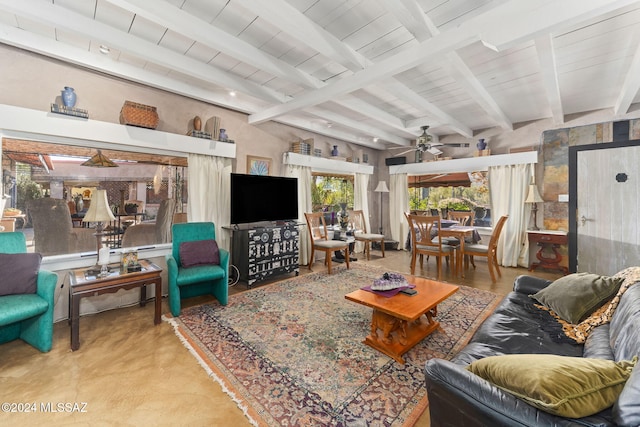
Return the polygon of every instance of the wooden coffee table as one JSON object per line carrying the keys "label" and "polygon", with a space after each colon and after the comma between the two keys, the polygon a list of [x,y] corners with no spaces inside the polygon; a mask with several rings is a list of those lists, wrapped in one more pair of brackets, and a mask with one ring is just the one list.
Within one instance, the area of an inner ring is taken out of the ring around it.
{"label": "wooden coffee table", "polygon": [[437,314],[437,305],[459,290],[458,286],[414,276],[406,276],[407,280],[416,286],[417,294],[411,296],[400,293],[390,298],[360,289],[345,295],[345,299],[373,308],[372,321],[370,334],[366,337],[363,343],[391,357],[400,363],[405,364],[402,355],[439,327],[439,323],[434,318]]}

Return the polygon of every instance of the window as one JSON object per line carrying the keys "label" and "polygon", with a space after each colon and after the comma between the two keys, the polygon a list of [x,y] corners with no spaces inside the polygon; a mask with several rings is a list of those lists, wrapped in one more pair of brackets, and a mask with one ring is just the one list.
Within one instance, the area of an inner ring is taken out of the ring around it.
{"label": "window", "polygon": [[[76,236],[75,242],[82,242],[81,249],[72,251],[67,243],[62,243],[44,255],[96,251],[95,236],[87,241],[85,234],[95,232],[84,227],[95,227],[95,223],[82,223],[82,217],[90,205],[92,192],[97,188],[107,189],[107,199],[112,212],[121,214],[120,223],[116,221],[105,225],[105,231],[109,232],[109,241],[106,236],[104,242],[115,248],[121,246],[123,235],[129,225],[142,220],[155,220],[162,200],[172,198],[175,202],[175,210],[169,214],[186,211],[186,190],[187,158],[102,149],[102,154],[118,163],[119,167],[113,168],[84,167],[79,164],[98,151],[94,148],[3,138],[2,163],[4,190],[8,197],[6,208],[16,208],[22,210],[24,224],[18,220],[16,230],[25,233],[29,252],[36,250],[36,241],[52,240],[63,241],[52,232],[57,227],[47,225],[47,220],[55,221],[49,215],[39,220],[45,224],[43,228],[51,231],[45,236],[36,236],[35,217],[27,211],[30,200],[46,197],[63,200],[68,204],[71,217],[72,231]],[[133,221],[125,215],[124,204],[134,200],[143,201],[144,215],[135,216]],[[80,248],[79,244],[72,247]]]}
{"label": "window", "polygon": [[447,173],[436,175],[409,176],[409,191],[410,209],[416,211],[428,211],[446,218],[449,210],[464,211],[475,211],[474,226],[491,226],[489,192],[486,172],[474,172],[472,173]]}
{"label": "window", "polygon": [[353,176],[349,175],[335,175],[316,173],[312,173],[313,180],[312,189],[312,210],[315,212],[325,212],[325,220],[328,225],[334,225],[337,221],[337,214],[343,209],[348,210],[353,208],[354,197]]}

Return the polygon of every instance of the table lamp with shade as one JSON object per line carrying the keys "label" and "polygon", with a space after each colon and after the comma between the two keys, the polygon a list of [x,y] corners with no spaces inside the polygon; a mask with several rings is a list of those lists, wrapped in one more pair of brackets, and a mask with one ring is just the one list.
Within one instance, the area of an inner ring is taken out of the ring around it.
{"label": "table lamp with shade", "polygon": [[525,203],[529,203],[533,205],[531,209],[533,214],[533,225],[532,230],[539,230],[539,227],[537,225],[537,204],[544,201],[540,195],[537,188],[535,182],[530,184],[527,196]]}
{"label": "table lamp with shade", "polygon": [[[92,222],[97,223],[95,236],[96,236],[98,261],[97,262],[96,269],[105,270],[108,263],[109,255],[108,248],[102,248],[102,239],[104,235],[103,222],[116,220],[109,205],[106,190],[102,189],[98,189],[93,192],[90,205],[82,221],[87,223]],[[104,274],[103,270],[100,275]],[[98,267],[99,265],[103,267]]]}
{"label": "table lamp with shade", "polygon": [[374,191],[380,193],[380,221],[379,234],[384,234],[383,229],[383,212],[382,197],[383,193],[388,193],[389,191],[388,187],[387,186],[386,181],[379,181],[378,185]]}

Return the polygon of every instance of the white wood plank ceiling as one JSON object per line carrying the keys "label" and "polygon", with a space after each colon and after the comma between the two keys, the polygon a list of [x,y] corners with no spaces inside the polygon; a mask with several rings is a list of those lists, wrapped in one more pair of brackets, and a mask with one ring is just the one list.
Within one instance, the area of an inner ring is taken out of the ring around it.
{"label": "white wood plank ceiling", "polygon": [[[0,0],[0,42],[246,113],[250,124],[273,120],[356,144],[380,149],[410,145],[425,124],[433,135],[461,134],[473,142],[475,132],[494,127],[510,130],[516,123],[551,117],[559,125],[567,114],[610,108],[619,116],[640,100],[640,2],[627,0],[184,0]],[[110,51],[104,55],[99,46],[107,46]]]}

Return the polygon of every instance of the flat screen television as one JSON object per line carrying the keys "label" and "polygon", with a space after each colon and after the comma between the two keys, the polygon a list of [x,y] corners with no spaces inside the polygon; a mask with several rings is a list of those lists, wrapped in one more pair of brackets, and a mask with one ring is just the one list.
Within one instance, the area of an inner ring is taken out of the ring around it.
{"label": "flat screen television", "polygon": [[230,223],[239,224],[269,221],[285,221],[298,219],[298,201],[297,178],[239,174],[231,173],[231,202]]}

